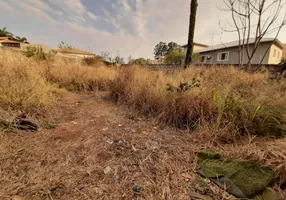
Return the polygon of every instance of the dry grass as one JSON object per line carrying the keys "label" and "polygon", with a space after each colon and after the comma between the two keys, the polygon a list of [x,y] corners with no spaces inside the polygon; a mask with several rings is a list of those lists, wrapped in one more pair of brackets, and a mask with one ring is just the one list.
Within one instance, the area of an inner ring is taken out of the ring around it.
{"label": "dry grass", "polygon": [[[281,136],[285,134],[286,113],[285,108],[286,93],[279,83],[268,80],[268,74],[256,73],[258,74],[250,74],[231,67],[227,68],[193,68],[170,75],[166,74],[162,71],[155,71],[134,66],[136,67],[121,70],[110,89],[112,98],[119,103],[127,105],[146,115],[151,115],[156,117],[160,122],[170,124],[179,127],[185,127],[191,129],[203,126],[212,126],[213,131],[219,131],[225,129],[233,133],[232,136],[244,134],[249,135],[268,135]],[[176,86],[181,82],[191,82],[193,78],[200,80],[200,87],[192,89],[186,92],[171,92],[166,90],[167,83]]]}
{"label": "dry grass", "polygon": [[19,52],[10,50],[6,50],[0,49],[0,68],[1,72],[0,77],[0,118],[7,118],[6,110],[11,113],[17,113],[22,112],[31,115],[40,115],[44,116],[55,107],[57,99],[64,90],[60,89],[61,88],[73,91],[88,91],[105,90],[115,75],[115,70],[111,68],[107,68],[102,64],[98,66],[94,67],[83,65],[82,62],[75,62],[75,61],[56,57],[51,60],[45,61],[36,60],[31,58],[27,58]]}
{"label": "dry grass", "polygon": [[[280,175],[277,181],[277,189],[280,193],[281,199],[285,199],[285,179],[286,168],[285,139],[269,139],[269,137],[254,137],[269,135],[280,136],[284,134],[286,89],[284,81],[276,82],[268,79],[268,74],[259,73],[251,74],[231,68],[191,68],[185,71],[176,70],[172,73],[161,70],[152,70],[136,66],[123,69],[109,68],[103,65],[91,67],[66,60],[40,61],[24,58],[21,54],[0,51],[0,119],[8,118],[14,112],[25,112],[31,114],[45,114],[55,107],[58,97],[63,92],[62,88],[72,91],[88,91],[107,90],[115,101],[130,108],[132,112],[154,117],[161,124],[167,124],[192,130],[191,135],[187,130],[170,128],[161,129],[151,122],[136,118],[137,121],[127,119],[124,111],[109,102],[103,101],[106,96],[71,94],[67,95],[56,108],[63,111],[57,115],[61,123],[54,129],[44,129],[34,134],[0,133],[0,171],[4,174],[0,180],[0,198],[7,199],[17,196],[29,199],[189,199],[189,191],[197,191],[201,188],[194,188],[192,183],[196,164],[196,153],[203,148],[213,148],[223,155],[253,160],[273,169]],[[165,90],[167,83],[177,87],[180,82],[192,81],[193,77],[200,81],[200,87],[194,88],[186,92],[173,92]],[[144,186],[142,194],[138,196],[131,191],[134,185]],[[219,189],[216,199],[228,199]],[[104,168],[111,166],[111,172],[104,175]]]}
{"label": "dry grass", "polygon": [[24,57],[19,53],[7,51],[0,50],[0,68],[1,72],[0,77],[0,108],[3,110],[11,110],[34,114],[43,114],[53,107],[56,101],[57,96],[61,92],[58,87],[48,82],[41,74],[41,67],[35,62],[28,59]]}

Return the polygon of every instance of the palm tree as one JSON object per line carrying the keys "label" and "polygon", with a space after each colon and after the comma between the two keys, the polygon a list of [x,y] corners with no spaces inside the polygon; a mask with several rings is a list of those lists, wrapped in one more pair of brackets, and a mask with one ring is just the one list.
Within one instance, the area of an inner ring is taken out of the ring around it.
{"label": "palm tree", "polygon": [[3,29],[0,29],[0,36],[14,37],[13,36],[13,34],[12,33],[7,31],[5,26]]}
{"label": "palm tree", "polygon": [[196,20],[196,16],[198,4],[197,0],[191,0],[190,11],[189,28],[188,42],[188,46],[186,58],[185,63],[185,68],[186,68],[192,63],[193,59],[192,60],[193,49],[194,35]]}
{"label": "palm tree", "polygon": [[27,38],[23,37],[16,36],[15,39],[15,40],[19,42],[28,43]]}

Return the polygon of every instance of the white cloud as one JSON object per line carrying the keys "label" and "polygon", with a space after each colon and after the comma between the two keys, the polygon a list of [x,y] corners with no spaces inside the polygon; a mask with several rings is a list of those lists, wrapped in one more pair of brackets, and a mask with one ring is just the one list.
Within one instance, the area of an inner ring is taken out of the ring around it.
{"label": "white cloud", "polygon": [[96,20],[97,18],[97,16],[90,12],[87,12],[87,14],[91,19]]}
{"label": "white cloud", "polygon": [[22,2],[20,3],[19,1],[18,5],[22,8],[27,11],[27,14],[32,15],[36,15],[42,19],[46,22],[49,22],[51,24],[56,24],[60,23],[58,22],[49,15],[42,10],[38,8],[32,6]]}
{"label": "white cloud", "polygon": [[131,10],[131,8],[127,1],[128,0],[121,0],[121,4],[122,4],[124,8],[127,12]]}
{"label": "white cloud", "polygon": [[7,11],[12,12],[14,11],[14,8],[10,5],[9,4],[4,2],[0,2],[0,9],[2,10],[3,8],[3,11]]}

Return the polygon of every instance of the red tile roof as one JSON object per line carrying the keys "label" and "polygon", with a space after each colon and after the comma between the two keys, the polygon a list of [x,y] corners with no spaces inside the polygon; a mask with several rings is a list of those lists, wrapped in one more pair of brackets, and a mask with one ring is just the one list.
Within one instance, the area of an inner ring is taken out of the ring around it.
{"label": "red tile roof", "polygon": [[4,40],[0,40],[0,43],[9,44],[20,44],[20,42],[15,41],[8,39]]}

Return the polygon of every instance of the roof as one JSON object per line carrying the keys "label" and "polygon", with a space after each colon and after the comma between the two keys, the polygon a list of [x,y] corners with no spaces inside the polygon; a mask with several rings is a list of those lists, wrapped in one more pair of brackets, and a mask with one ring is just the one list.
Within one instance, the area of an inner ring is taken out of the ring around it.
{"label": "roof", "polygon": [[5,40],[0,40],[0,43],[9,44],[20,44],[20,42],[15,41],[7,39]]}
{"label": "roof", "polygon": [[90,55],[96,55],[93,53],[81,50],[74,48],[68,49],[70,48],[60,48],[56,50],[59,51],[57,52],[68,54],[75,54]]}
{"label": "roof", "polygon": [[[203,44],[194,42],[194,45],[205,47],[210,47],[207,45]],[[187,47],[188,45],[187,43],[186,45],[182,45],[183,48]]]}
{"label": "roof", "polygon": [[10,37],[6,36],[0,36],[0,40],[4,40],[11,39]]}
{"label": "roof", "polygon": [[[216,45],[212,46],[209,47],[201,50],[196,51],[196,53],[200,53],[213,51],[223,49],[234,47],[238,47],[239,45],[239,40],[231,42]],[[283,45],[278,39],[270,38],[262,38],[261,43],[271,42],[275,41],[273,42],[280,47],[282,49],[283,49]],[[254,44],[255,40],[255,38],[250,38],[249,40],[249,44]]]}

